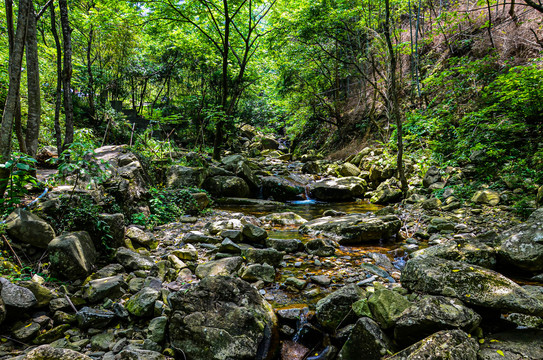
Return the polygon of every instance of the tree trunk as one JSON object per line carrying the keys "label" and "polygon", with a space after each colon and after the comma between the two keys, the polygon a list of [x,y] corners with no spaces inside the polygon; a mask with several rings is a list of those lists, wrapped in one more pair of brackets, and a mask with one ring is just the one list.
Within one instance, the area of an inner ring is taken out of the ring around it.
{"label": "tree trunk", "polygon": [[[19,0],[19,10],[17,28],[14,39],[13,48],[9,61],[9,87],[0,130],[0,165],[5,163],[11,158],[11,145],[12,131],[17,105],[17,99],[19,98],[22,62],[28,18],[30,9],[30,0]],[[0,198],[2,198],[7,187],[10,169],[0,168]]]}
{"label": "tree trunk", "polygon": [[89,39],[87,45],[86,53],[87,61],[87,71],[89,79],[88,90],[88,94],[87,94],[89,101],[89,106],[90,116],[94,121],[95,119],[96,112],[95,107],[95,102],[94,95],[95,91],[94,86],[94,79],[92,71],[92,65],[91,54],[92,46],[94,35],[94,29],[92,25],[89,34]]}
{"label": "tree trunk", "polygon": [[397,61],[392,42],[390,31],[390,0],[385,0],[385,26],[384,33],[390,58],[389,63],[388,95],[388,100],[387,104],[389,115],[396,124],[397,128],[397,145],[398,149],[397,160],[397,164],[398,172],[401,184],[401,188],[404,199],[407,194],[408,187],[403,165],[403,131],[397,93],[396,75]]}
{"label": "tree trunk", "polygon": [[67,148],[73,141],[74,131],[74,120],[72,96],[71,82],[72,72],[72,57],[71,34],[72,30],[69,23],[68,9],[67,0],[59,0],[60,16],[63,38],[64,57],[63,62],[64,65],[62,78],[63,82],[63,90],[65,119],[65,136],[63,148]]}
{"label": "tree trunk", "polygon": [[57,29],[56,18],[55,13],[55,9],[52,3],[50,7],[51,21],[51,29],[54,40],[55,41],[57,57],[56,61],[57,71],[57,82],[55,102],[55,115],[54,119],[55,135],[58,154],[62,153],[62,136],[60,124],[60,113],[62,97],[62,52],[61,45],[58,34]]}
{"label": "tree trunk", "polygon": [[39,74],[38,51],[38,47],[36,23],[36,15],[32,1],[30,0],[30,11],[27,25],[26,44],[27,83],[28,85],[28,116],[26,134],[26,146],[28,155],[35,157],[37,152],[40,126],[41,110],[40,78]]}

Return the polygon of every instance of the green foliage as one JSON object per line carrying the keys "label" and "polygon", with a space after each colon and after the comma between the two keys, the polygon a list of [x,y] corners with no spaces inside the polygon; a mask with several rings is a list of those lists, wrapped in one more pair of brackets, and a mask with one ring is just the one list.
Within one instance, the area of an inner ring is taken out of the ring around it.
{"label": "green foliage", "polygon": [[29,193],[29,189],[38,185],[38,181],[35,176],[36,167],[36,160],[25,154],[16,152],[12,154],[12,158],[5,163],[0,165],[1,168],[9,169],[9,176],[7,180],[8,184],[6,193],[7,197],[0,198],[0,217],[13,211],[17,206],[21,204],[21,200]]}

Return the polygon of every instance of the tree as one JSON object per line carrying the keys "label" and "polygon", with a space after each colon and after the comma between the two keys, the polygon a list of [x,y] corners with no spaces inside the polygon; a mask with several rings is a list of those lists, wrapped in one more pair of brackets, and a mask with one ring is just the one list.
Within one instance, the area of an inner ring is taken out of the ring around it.
{"label": "tree", "polygon": [[36,15],[32,1],[30,1],[30,11],[27,24],[26,45],[26,63],[27,67],[28,115],[26,131],[26,149],[27,154],[33,157],[37,155],[38,141],[41,119],[41,107],[40,78],[38,56],[37,22]]}
{"label": "tree", "polygon": [[[16,112],[20,89],[22,60],[23,56],[28,20],[31,15],[31,6],[32,4],[30,0],[19,0],[19,9],[17,25],[17,29],[14,37],[13,50],[10,55],[9,68],[9,87],[0,130],[0,164],[4,164],[10,159],[11,153],[11,144],[13,125]],[[8,183],[9,169],[0,166],[0,198],[2,198]]]}
{"label": "tree", "polygon": [[67,0],[59,0],[60,16],[63,38],[63,49],[64,51],[62,76],[63,88],[64,110],[65,114],[65,137],[63,147],[64,149],[73,142],[74,130],[74,120],[72,94],[71,80],[72,76],[72,54],[71,33],[72,31],[69,20],[69,16]]}

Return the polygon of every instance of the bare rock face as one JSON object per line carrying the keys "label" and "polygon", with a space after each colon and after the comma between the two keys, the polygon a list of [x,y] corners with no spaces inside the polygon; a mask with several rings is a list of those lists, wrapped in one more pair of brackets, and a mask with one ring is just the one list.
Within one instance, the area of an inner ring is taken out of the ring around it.
{"label": "bare rock face", "polygon": [[277,346],[277,320],[271,306],[262,297],[257,290],[248,283],[240,279],[222,276],[205,277],[201,282],[190,288],[173,294],[170,298],[173,312],[170,318],[169,332],[172,345],[183,350],[188,359],[211,360],[227,360],[231,359],[248,360],[263,360],[271,357],[272,353]]}
{"label": "bare rock face", "polygon": [[401,275],[402,286],[412,291],[436,295],[448,296],[457,298],[468,304],[494,309],[504,312],[516,312],[539,316],[543,315],[543,302],[535,297],[511,280],[496,272],[482,267],[430,256],[425,257],[421,256],[408,261]]}

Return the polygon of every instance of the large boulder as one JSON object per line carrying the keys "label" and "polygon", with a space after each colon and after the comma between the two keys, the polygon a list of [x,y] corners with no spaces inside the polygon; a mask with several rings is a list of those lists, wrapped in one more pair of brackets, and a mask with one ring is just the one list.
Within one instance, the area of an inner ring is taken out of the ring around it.
{"label": "large boulder", "polygon": [[481,322],[481,316],[476,313],[457,299],[438,296],[425,296],[403,312],[396,322],[394,333],[398,342],[403,343],[413,343],[422,339],[438,331],[447,330],[460,329],[470,334]]}
{"label": "large boulder", "polygon": [[485,205],[489,205],[494,206],[499,204],[500,200],[500,195],[496,191],[488,190],[480,190],[475,193],[471,199],[472,202]]}
{"label": "large boulder", "polygon": [[308,222],[307,220],[297,214],[293,212],[285,212],[281,213],[273,213],[259,218],[262,222],[269,223],[274,226],[294,226],[301,225]]}
{"label": "large boulder", "polygon": [[339,244],[354,244],[373,241],[389,239],[397,234],[401,226],[401,221],[398,217],[391,215],[377,217],[360,214],[351,214],[339,217],[326,217],[313,220],[306,223],[299,228],[299,233],[315,235],[319,234],[331,237],[338,237]]}
{"label": "large boulder", "polygon": [[271,197],[275,200],[282,201],[293,200],[297,200],[301,199],[306,189],[302,185],[285,178],[277,176],[269,176],[262,179],[262,193],[264,198],[268,198]]}
{"label": "large boulder", "polygon": [[93,268],[97,255],[94,245],[89,234],[84,231],[68,233],[55,238],[48,244],[49,258],[53,272],[62,278],[73,280],[85,277],[90,274]]}
{"label": "large boulder", "polygon": [[186,167],[184,166],[175,165],[168,168],[166,176],[166,186],[170,188],[182,188],[191,187],[198,188],[202,187],[207,175],[205,168]]}
{"label": "large boulder", "polygon": [[470,238],[466,239],[457,239],[416,251],[410,255],[412,257],[425,256],[433,256],[445,259],[464,262],[480,266],[491,269],[495,267],[497,262],[496,250],[484,243],[475,239]]}
{"label": "large boulder", "polygon": [[362,359],[367,360],[379,360],[390,353],[393,346],[391,341],[387,336],[380,328],[378,324],[374,321],[367,317],[362,317],[356,322],[353,329],[338,355],[337,360],[358,360]]}
{"label": "large boulder", "polygon": [[22,209],[17,209],[7,217],[5,225],[8,235],[15,240],[42,248],[47,248],[48,244],[55,238],[55,233],[52,227],[44,220],[38,216]]}
{"label": "large boulder", "polygon": [[468,304],[484,307],[506,312],[516,312],[539,316],[543,316],[543,303],[511,280],[496,272],[482,267],[435,257],[428,256],[426,257],[419,257],[409,260],[402,272],[401,278],[402,286],[412,291],[421,292],[429,294],[455,297]]}
{"label": "large boulder", "polygon": [[505,233],[502,237],[499,245],[497,248],[499,260],[509,265],[525,270],[534,271],[543,271],[543,207],[532,213],[526,223],[518,225]]}
{"label": "large boulder", "polygon": [[187,359],[210,360],[260,360],[271,358],[275,348],[274,344],[277,334],[277,321],[272,308],[262,297],[257,290],[248,283],[240,279],[221,276],[206,277],[201,282],[186,290],[178,291],[169,297],[173,312],[170,318],[169,330],[171,343],[175,348],[182,349]]}
{"label": "large boulder", "polygon": [[5,307],[1,306],[5,304],[9,311],[22,312],[29,310],[39,304],[34,294],[28,289],[12,283],[4,278],[0,278],[0,320],[3,320],[2,314],[5,319]]}
{"label": "large boulder", "polygon": [[423,186],[427,188],[431,186],[433,184],[437,183],[441,181],[441,177],[440,172],[438,168],[434,166],[431,166],[427,171],[423,179]]}
{"label": "large boulder", "polygon": [[5,319],[7,314],[5,304],[1,295],[1,291],[3,287],[1,280],[0,283],[0,326]]}
{"label": "large boulder", "polygon": [[421,359],[442,360],[477,360],[478,345],[475,339],[471,338],[464,332],[460,330],[452,330],[450,331],[443,331],[436,333],[405,349],[391,357],[387,358],[389,360],[417,360]]}
{"label": "large boulder", "polygon": [[203,188],[209,191],[213,196],[220,197],[240,197],[242,198],[250,196],[250,190],[248,185],[242,178],[234,176],[215,176],[217,177],[207,178],[203,185]]}
{"label": "large boulder", "polygon": [[42,345],[32,350],[21,359],[24,360],[92,360],[92,358],[86,355],[80,353],[73,350],[67,349],[56,348],[49,345]]}
{"label": "large boulder", "polygon": [[231,275],[238,271],[241,266],[243,262],[243,258],[236,256],[208,262],[203,264],[198,265],[195,271],[196,276],[201,279],[211,276],[226,276]]}
{"label": "large boulder", "polygon": [[370,202],[377,204],[385,204],[397,202],[401,200],[402,196],[401,185],[399,181],[394,178],[389,179],[379,184],[376,190],[371,193]]}
{"label": "large boulder", "polygon": [[319,322],[324,328],[332,332],[335,332],[340,324],[343,326],[353,323],[357,320],[357,317],[352,310],[352,305],[356,302],[364,297],[364,291],[354,284],[350,284],[345,286],[322,299],[317,302],[316,309],[316,315]]}
{"label": "large boulder", "polygon": [[543,331],[532,329],[517,329],[508,332],[493,334],[485,338],[485,342],[480,347],[478,355],[478,360],[499,360],[503,359],[514,360],[539,359],[543,359]]}
{"label": "large boulder", "polygon": [[366,189],[366,183],[363,179],[356,177],[346,177],[340,178],[325,179],[312,184],[309,187],[309,193],[310,197],[318,200],[332,202],[337,202],[353,200],[356,198],[361,198],[364,196]]}
{"label": "large boulder", "polygon": [[119,248],[116,253],[116,258],[119,263],[129,270],[149,270],[153,267],[154,263],[153,259],[151,257],[145,256],[130,250],[126,248]]}
{"label": "large boulder", "polygon": [[375,293],[369,298],[368,305],[374,317],[379,323],[383,329],[387,329],[393,326],[404,310],[410,307],[411,303],[403,296],[396,292],[385,288],[375,290]]}

